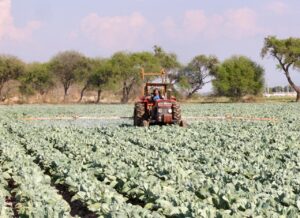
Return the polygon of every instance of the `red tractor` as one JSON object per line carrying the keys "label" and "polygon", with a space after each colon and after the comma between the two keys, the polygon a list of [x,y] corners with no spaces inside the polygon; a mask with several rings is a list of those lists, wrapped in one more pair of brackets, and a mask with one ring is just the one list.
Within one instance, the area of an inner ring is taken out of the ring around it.
{"label": "red tractor", "polygon": [[[145,76],[161,76],[163,82],[159,83],[144,83],[143,94],[141,98],[140,96],[140,100],[135,103],[134,112],[134,125],[147,127],[150,125],[157,125],[176,124],[181,126],[185,126],[185,123],[182,119],[180,106],[177,101],[175,97],[171,95],[172,88],[171,90],[170,84],[166,83],[166,74],[164,70],[162,70],[158,73],[145,73],[143,68],[141,74],[143,81],[144,81]],[[154,91],[158,91],[160,98],[155,98]]]}

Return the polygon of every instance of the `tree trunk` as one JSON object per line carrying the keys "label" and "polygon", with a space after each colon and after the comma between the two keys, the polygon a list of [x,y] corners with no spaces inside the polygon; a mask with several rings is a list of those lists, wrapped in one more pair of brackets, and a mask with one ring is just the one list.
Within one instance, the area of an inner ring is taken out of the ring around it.
{"label": "tree trunk", "polygon": [[137,83],[136,78],[132,78],[128,83],[128,81],[124,81],[123,84],[122,96],[121,103],[128,103],[130,94],[135,84]]}
{"label": "tree trunk", "polygon": [[79,104],[81,102],[84,95],[85,90],[86,92],[87,86],[86,84],[81,91],[79,100],[78,101]]}
{"label": "tree trunk", "polygon": [[96,103],[98,104],[100,101],[102,91],[100,88],[97,92],[97,98]]}
{"label": "tree trunk", "polygon": [[6,99],[4,98],[3,98],[2,94],[3,86],[4,88],[4,83],[1,83],[0,86],[0,101],[4,101]]}
{"label": "tree trunk", "polygon": [[68,88],[65,84],[64,86],[64,103],[66,100],[67,96],[68,92],[67,94]]}
{"label": "tree trunk", "polygon": [[123,83],[123,87],[122,96],[121,103],[128,103],[129,99],[129,92],[130,92],[129,88],[126,83],[126,82]]}
{"label": "tree trunk", "polygon": [[193,95],[194,94],[202,88],[201,86],[196,86],[198,87],[195,87],[192,91],[188,93],[187,97],[188,99],[192,97]]}
{"label": "tree trunk", "polygon": [[187,99],[190,99],[194,93],[195,92],[189,92],[187,96]]}
{"label": "tree trunk", "polygon": [[124,92],[123,90],[123,95],[121,101],[121,103],[126,104],[124,103],[128,103],[129,99],[129,97],[126,91]]}
{"label": "tree trunk", "polygon": [[288,69],[285,69],[285,74],[289,83],[291,86],[296,92],[297,93],[296,102],[300,102],[300,87],[297,86],[292,80],[289,73]]}
{"label": "tree trunk", "polygon": [[66,102],[69,88],[70,88],[71,84],[72,81],[67,81],[63,83],[64,89],[64,102]]}

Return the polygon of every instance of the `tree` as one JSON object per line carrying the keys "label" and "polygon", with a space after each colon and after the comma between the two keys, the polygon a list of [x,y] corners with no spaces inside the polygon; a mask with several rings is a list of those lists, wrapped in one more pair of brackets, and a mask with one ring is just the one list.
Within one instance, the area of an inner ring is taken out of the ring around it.
{"label": "tree", "polygon": [[114,82],[114,74],[112,68],[111,62],[110,62],[107,60],[98,60],[94,66],[93,69],[92,73],[89,78],[88,82],[91,89],[96,89],[97,93],[97,96],[96,103],[99,103],[100,101],[101,95],[103,90],[107,88],[112,88]]}
{"label": "tree", "polygon": [[281,40],[276,38],[275,36],[270,36],[266,38],[265,37],[264,46],[262,49],[261,54],[263,58],[266,56],[270,56],[274,58],[278,61],[279,65],[279,69],[283,70],[284,73],[288,81],[292,88],[296,91],[297,95],[296,100],[298,102],[300,102],[300,86],[297,86],[292,79],[290,75],[290,72],[291,68],[298,69],[299,71],[300,67],[300,38],[290,38]]}
{"label": "tree", "polygon": [[181,67],[181,65],[178,60],[177,55],[174,53],[168,53],[164,51],[162,47],[155,45],[154,48],[154,54],[155,56],[158,60],[162,68],[164,68],[168,75],[168,77],[171,83],[173,84],[179,80],[179,78],[178,74]]}
{"label": "tree", "polygon": [[2,95],[2,91],[5,84],[7,82],[10,80],[12,80],[17,79],[20,75],[24,73],[25,65],[21,60],[16,57],[7,55],[0,55],[0,100],[3,101],[4,99]]}
{"label": "tree", "polygon": [[82,85],[81,91],[80,92],[80,96],[78,102],[81,102],[84,95],[84,93],[90,86],[90,78],[93,72],[93,70],[97,65],[101,63],[101,59],[96,59],[86,58],[86,67],[79,71],[76,71],[75,75],[75,79],[78,84]]}
{"label": "tree", "polygon": [[214,56],[210,56],[201,55],[194,57],[192,61],[188,64],[188,66],[184,68],[180,74],[180,86],[186,88],[188,93],[187,96],[188,98],[192,97],[192,95],[202,89],[204,85],[212,81],[209,78],[213,73],[216,69],[219,62],[217,58]]}
{"label": "tree", "polygon": [[219,66],[218,66],[217,70],[212,72],[212,75],[215,77],[212,83],[214,88],[218,95],[239,98],[249,94],[251,95],[255,95],[259,94],[262,90],[264,86],[264,81],[263,77],[264,73],[264,69],[259,65],[253,61],[246,57],[242,56],[235,56],[226,60]]}
{"label": "tree", "polygon": [[42,96],[48,92],[54,85],[53,76],[49,69],[49,65],[44,63],[33,63],[27,65],[24,73],[20,76],[19,80],[21,84],[19,88],[22,94],[31,95],[35,93],[36,91]]}
{"label": "tree", "polygon": [[83,55],[75,51],[67,51],[58,54],[52,58],[51,62],[50,60],[50,65],[53,72],[57,77],[62,84],[64,89],[64,99],[65,101],[67,94],[68,96],[68,91],[70,87],[75,81],[77,77],[77,75],[81,74],[85,74],[85,72],[89,70],[89,62],[87,58]]}
{"label": "tree", "polygon": [[118,52],[113,55],[110,61],[112,65],[113,70],[116,75],[118,75],[122,88],[122,97],[121,102],[123,103],[127,103],[129,99],[129,95],[131,91],[133,86],[138,80],[139,76],[133,69],[132,60],[131,62],[130,54],[122,52]]}
{"label": "tree", "polygon": [[152,53],[147,52],[127,53],[122,52],[118,52],[112,56],[111,60],[110,60],[113,71],[117,75],[122,87],[122,97],[121,102],[126,104],[129,100],[130,95],[135,85],[139,85],[141,80],[140,73],[142,67],[147,71],[158,71],[160,67],[159,63]]}

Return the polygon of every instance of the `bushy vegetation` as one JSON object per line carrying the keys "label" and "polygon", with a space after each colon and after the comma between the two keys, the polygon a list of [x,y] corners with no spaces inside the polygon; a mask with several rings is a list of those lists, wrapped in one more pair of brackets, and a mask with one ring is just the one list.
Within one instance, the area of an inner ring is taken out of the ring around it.
{"label": "bushy vegetation", "polygon": [[264,78],[263,80],[264,73],[264,69],[260,66],[248,58],[241,56],[235,56],[226,60],[213,72],[214,78],[213,82],[213,86],[217,94],[221,96],[225,96],[239,98],[246,95],[257,95],[262,92],[264,85]]}
{"label": "bushy vegetation", "polygon": [[[58,53],[50,60],[46,63],[24,63],[14,56],[0,55],[0,100],[3,101],[7,98],[2,92],[4,85],[10,81],[15,80],[20,81],[14,86],[18,86],[21,95],[26,96],[34,95],[38,94],[42,96],[48,93],[51,89],[58,88],[63,88],[63,93],[64,101],[68,100],[69,91],[72,86],[76,85],[80,90],[80,96],[77,102],[81,102],[86,91],[96,91],[97,95],[96,102],[99,102],[103,92],[108,90],[112,93],[117,93],[122,103],[127,103],[132,97],[136,97],[141,83],[140,72],[142,67],[147,71],[159,71],[163,67],[168,75],[168,81],[172,86],[173,92],[178,96],[189,99],[196,95],[202,89],[204,85],[213,81],[214,96],[225,96],[237,99],[241,99],[245,96],[250,95],[258,95],[262,93],[264,86],[264,68],[247,57],[241,56],[234,56],[222,62],[219,61],[217,57],[200,54],[196,56],[186,65],[179,62],[176,54],[167,52],[158,46],[154,46],[153,52],[117,52],[108,58],[91,58],[75,51],[67,51]],[[294,82],[290,75],[291,69],[299,70],[299,65],[300,44],[298,38],[291,38],[280,40],[273,36],[266,38],[261,53],[262,57],[269,56],[273,57],[279,62],[279,68],[283,70],[291,88],[297,93],[297,101],[300,101],[300,88]]]}

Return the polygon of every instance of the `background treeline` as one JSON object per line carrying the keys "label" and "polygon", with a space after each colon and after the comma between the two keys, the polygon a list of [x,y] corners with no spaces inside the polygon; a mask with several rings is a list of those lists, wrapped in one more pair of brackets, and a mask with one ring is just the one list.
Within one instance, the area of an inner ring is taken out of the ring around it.
{"label": "background treeline", "polygon": [[[56,101],[61,102],[76,102],[86,101],[85,97],[91,94],[95,96],[92,101],[99,103],[103,93],[106,93],[108,99],[119,101],[125,103],[135,98],[140,94],[141,86],[141,82],[140,72],[142,67],[147,71],[154,71],[159,72],[163,67],[168,75],[168,79],[171,84],[175,94],[180,98],[191,98],[197,94],[203,87],[206,83],[213,82],[214,94],[218,96],[225,96],[239,98],[246,95],[258,95],[263,89],[263,69],[248,58],[241,56],[235,56],[221,63],[215,56],[211,56],[199,55],[195,57],[186,65],[181,64],[178,60],[175,54],[165,52],[160,46],[154,46],[154,52],[117,52],[109,58],[93,58],[87,57],[80,53],[75,51],[67,51],[56,54],[52,59],[45,63],[25,63],[16,57],[4,55],[0,56],[1,74],[0,95],[3,102],[10,96],[19,95],[19,100],[25,102],[32,96],[39,97],[40,101],[51,102]],[[4,90],[6,85],[10,84],[14,88]],[[55,101],[52,95],[56,95]]]}
{"label": "background treeline", "polygon": [[[6,55],[0,55],[0,101],[6,102],[13,98],[16,103],[29,103],[32,98],[36,102],[58,103],[62,102],[92,102],[99,103],[104,92],[108,102],[119,101],[125,104],[139,95],[141,88],[140,71],[142,67],[147,71],[159,71],[163,67],[168,75],[168,79],[172,86],[174,93],[180,98],[188,99],[196,95],[202,89],[205,84],[212,82],[214,96],[224,96],[236,99],[249,95],[253,96],[260,95],[264,89],[264,68],[245,56],[232,56],[221,63],[216,56],[197,55],[186,65],[181,64],[175,53],[168,53],[158,46],[154,46],[154,50],[150,52],[118,52],[107,58],[91,58],[75,51],[67,51],[58,53],[46,63],[25,63],[17,57]],[[276,59],[287,78],[291,88],[297,92],[297,100],[299,100],[299,87],[295,85],[289,75],[289,68],[299,69],[300,46],[299,39],[292,38],[280,40],[275,37],[267,37],[262,52],[262,57],[269,55]]]}

